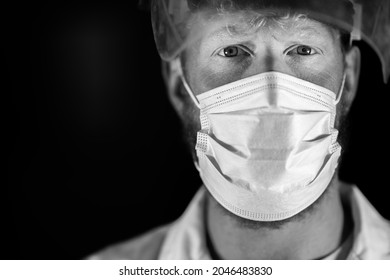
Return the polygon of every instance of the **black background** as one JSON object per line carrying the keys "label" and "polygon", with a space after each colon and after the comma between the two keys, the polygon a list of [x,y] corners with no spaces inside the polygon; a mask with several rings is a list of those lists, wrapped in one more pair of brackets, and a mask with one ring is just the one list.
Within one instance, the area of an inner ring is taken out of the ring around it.
{"label": "black background", "polygon": [[[182,141],[180,124],[164,93],[164,87],[160,73],[160,61],[154,45],[149,13],[138,9],[136,1],[116,1],[84,2],[80,4],[46,3],[42,1],[32,1],[27,4],[21,2],[3,7],[4,18],[3,54],[6,73],[2,90],[5,128],[3,148],[6,152],[8,181],[2,192],[5,199],[2,205],[0,250],[2,259],[79,259],[109,244],[132,237],[156,226],[172,221],[181,214],[200,184],[200,180]],[[390,219],[390,208],[388,204],[389,86],[383,86],[379,60],[366,45],[361,44],[364,59],[360,89],[351,111],[351,140],[341,170],[341,177],[345,180],[357,184],[382,215]]]}

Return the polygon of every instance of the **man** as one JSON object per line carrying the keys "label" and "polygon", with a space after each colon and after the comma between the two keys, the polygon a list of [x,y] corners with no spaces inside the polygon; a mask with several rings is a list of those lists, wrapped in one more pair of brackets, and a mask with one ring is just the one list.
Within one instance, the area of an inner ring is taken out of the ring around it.
{"label": "man", "polygon": [[[133,240],[110,247],[92,256],[91,259],[390,259],[390,223],[379,215],[356,187],[338,180],[337,169],[345,136],[343,121],[354,99],[358,86],[361,52],[350,43],[364,37],[374,46],[382,60],[386,81],[390,64],[389,45],[385,38],[389,38],[389,6],[387,1],[359,1],[339,0],[325,1],[304,0],[286,1],[167,0],[152,2],[152,18],[156,43],[163,62],[163,73],[167,86],[168,96],[184,125],[195,164],[204,183],[181,218],[172,224],[161,227]],[[377,22],[375,30],[371,28],[373,20]]]}

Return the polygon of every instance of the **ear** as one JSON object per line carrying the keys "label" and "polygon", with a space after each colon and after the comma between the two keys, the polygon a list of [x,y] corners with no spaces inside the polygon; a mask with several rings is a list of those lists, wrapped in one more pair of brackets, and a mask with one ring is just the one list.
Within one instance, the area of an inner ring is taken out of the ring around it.
{"label": "ear", "polygon": [[179,116],[182,116],[185,105],[185,97],[183,93],[182,87],[181,74],[181,69],[179,59],[174,60],[169,62],[162,61],[162,71],[163,79],[165,84],[169,99],[172,105]]}
{"label": "ear", "polygon": [[348,111],[352,103],[355,98],[357,92],[359,81],[361,56],[359,48],[355,46],[353,46],[346,52],[345,57],[345,73],[346,77],[345,82],[343,94],[343,103]]}

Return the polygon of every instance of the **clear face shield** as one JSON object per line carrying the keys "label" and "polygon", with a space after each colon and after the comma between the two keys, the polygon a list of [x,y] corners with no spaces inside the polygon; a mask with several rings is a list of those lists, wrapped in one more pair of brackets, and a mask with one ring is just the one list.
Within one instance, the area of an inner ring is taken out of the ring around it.
{"label": "clear face shield", "polygon": [[313,19],[332,26],[350,35],[351,41],[363,40],[371,46],[381,61],[384,80],[386,83],[390,74],[390,1],[384,0],[330,0],[326,1],[312,0],[242,0],[238,1],[230,0],[152,0],[151,5],[152,22],[155,40],[159,54],[163,60],[170,61],[176,57],[185,49],[200,38],[202,34],[196,33],[191,27],[191,20],[200,12],[212,16],[220,14],[222,10],[227,11],[252,10],[260,11],[275,10],[281,10],[296,14],[304,14]]}

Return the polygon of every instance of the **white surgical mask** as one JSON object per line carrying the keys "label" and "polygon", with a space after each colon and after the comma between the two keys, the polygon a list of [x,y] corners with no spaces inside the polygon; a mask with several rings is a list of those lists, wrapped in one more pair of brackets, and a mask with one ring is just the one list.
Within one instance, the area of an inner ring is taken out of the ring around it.
{"label": "white surgical mask", "polygon": [[197,135],[196,149],[198,158],[198,170],[205,185],[216,200],[227,209],[238,216],[255,221],[276,221],[292,217],[306,208],[318,199],[330,183],[338,163],[341,148],[337,142],[338,131],[334,127],[337,103],[341,95],[343,84],[337,97],[334,92],[309,82],[278,72],[267,72],[237,81],[214,89],[195,97],[184,80],[185,86],[195,101],[199,101],[201,128]]}

